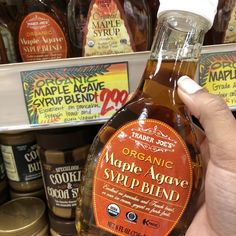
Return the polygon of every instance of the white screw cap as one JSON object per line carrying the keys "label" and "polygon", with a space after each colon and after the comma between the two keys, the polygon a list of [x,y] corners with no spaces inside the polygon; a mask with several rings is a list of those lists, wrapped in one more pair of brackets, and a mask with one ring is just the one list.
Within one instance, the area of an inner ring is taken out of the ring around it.
{"label": "white screw cap", "polygon": [[170,10],[177,11],[183,11],[190,12],[194,13],[203,17],[209,21],[210,27],[213,25],[214,20],[217,9],[218,4],[218,0],[160,0],[160,4],[157,16],[159,17],[161,15],[165,12]]}

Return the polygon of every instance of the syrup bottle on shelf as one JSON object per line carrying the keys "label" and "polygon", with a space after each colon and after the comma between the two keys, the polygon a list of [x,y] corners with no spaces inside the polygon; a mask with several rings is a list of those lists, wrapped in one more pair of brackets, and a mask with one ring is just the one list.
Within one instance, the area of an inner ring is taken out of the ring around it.
{"label": "syrup bottle on shelf", "polygon": [[140,84],[133,96],[101,129],[95,138],[90,150],[87,160],[83,183],[79,189],[76,224],[78,234],[82,236],[91,235],[101,236],[124,235],[167,236],[165,235],[177,236],[184,235],[197,210],[197,203],[204,184],[204,167],[190,115],[177,93],[177,81],[180,76],[187,75],[194,78],[205,33],[212,25],[217,6],[217,0],[161,0],[158,15],[158,23],[156,35],[148,62]]}
{"label": "syrup bottle on shelf", "polygon": [[149,50],[151,43],[151,22],[150,11],[147,0],[99,0],[70,0],[68,6],[67,15],[71,42],[77,47],[79,56],[83,56],[104,55],[126,53]]}
{"label": "syrup bottle on shelf", "polygon": [[0,50],[1,64],[10,63],[14,63],[18,61],[17,57],[16,52],[14,41],[14,36],[15,23],[13,19],[11,18],[7,9],[8,9],[4,3],[0,3],[0,35],[1,33],[0,40]]}
{"label": "syrup bottle on shelf", "polygon": [[4,42],[2,37],[0,34],[0,64],[4,64],[8,63],[8,60],[5,48]]}
{"label": "syrup bottle on shelf", "polygon": [[19,15],[18,20],[19,24],[17,30],[17,46],[22,62],[60,59],[70,57],[70,46],[67,31],[65,14],[61,13],[59,7],[55,6],[55,2],[52,0],[23,0],[23,6],[22,13]]}
{"label": "syrup bottle on shelf", "polygon": [[148,0],[150,9],[151,11],[151,15],[152,21],[151,19],[152,25],[152,34],[154,37],[155,33],[155,32],[157,24],[157,13],[159,8],[160,2],[159,4],[159,0]]}
{"label": "syrup bottle on shelf", "polygon": [[219,0],[217,11],[214,22],[212,27],[208,32],[205,37],[204,44],[207,45],[223,44],[230,43],[236,43],[236,1],[234,0]]}

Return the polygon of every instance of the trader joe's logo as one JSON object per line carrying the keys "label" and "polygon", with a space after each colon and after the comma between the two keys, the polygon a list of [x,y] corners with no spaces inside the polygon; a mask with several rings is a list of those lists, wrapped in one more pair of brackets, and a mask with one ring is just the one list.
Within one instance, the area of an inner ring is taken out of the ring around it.
{"label": "trader joe's logo", "polygon": [[57,123],[72,122],[108,118],[116,111],[127,101],[129,91],[128,86],[128,74],[127,63],[116,63],[114,64],[104,64],[84,66],[64,68],[38,70],[21,72],[21,76],[26,105],[30,122],[32,124],[40,124]]}

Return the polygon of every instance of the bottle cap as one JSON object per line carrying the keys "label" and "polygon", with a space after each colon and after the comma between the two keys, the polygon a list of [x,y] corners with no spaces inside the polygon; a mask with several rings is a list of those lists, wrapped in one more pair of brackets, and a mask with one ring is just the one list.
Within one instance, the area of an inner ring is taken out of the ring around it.
{"label": "bottle cap", "polygon": [[208,20],[210,25],[208,27],[212,27],[217,9],[218,4],[218,0],[169,0],[160,0],[160,6],[157,15],[158,17],[167,11],[171,11],[173,10],[190,12],[201,16]]}

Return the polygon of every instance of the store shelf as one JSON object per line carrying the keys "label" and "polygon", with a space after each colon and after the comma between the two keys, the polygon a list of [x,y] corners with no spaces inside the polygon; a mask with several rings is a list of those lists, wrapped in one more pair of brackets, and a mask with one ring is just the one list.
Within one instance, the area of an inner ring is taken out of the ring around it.
{"label": "store shelf", "polygon": [[[63,123],[37,124],[33,124],[29,120],[28,113],[25,103],[24,91],[22,85],[21,72],[36,70],[64,68],[88,65],[93,65],[111,63],[116,63],[127,62],[129,79],[129,92],[134,91],[139,83],[149,56],[151,52],[139,52],[141,53],[126,54],[111,56],[80,58],[72,58],[63,60],[22,63],[3,65],[0,66],[0,132],[21,131],[26,130],[61,127],[86,124],[97,124],[105,122],[108,118],[99,118],[89,121],[81,120]],[[235,102],[229,102],[229,106],[233,111],[236,107],[236,87],[235,83],[235,90],[232,83],[236,80],[236,44],[228,44],[230,45],[206,46],[203,47],[200,63],[200,67],[196,74],[196,80],[202,85],[214,93],[219,94],[228,100],[231,99]],[[209,82],[209,73],[216,70],[218,74]],[[224,88],[224,83],[228,83],[232,88]],[[218,77],[219,73],[224,75],[224,77]]]}
{"label": "store shelf", "polygon": [[[73,122],[50,124],[30,124],[26,107],[21,78],[21,72],[25,71],[71,67],[111,63],[124,62],[128,62],[129,86],[129,92],[132,92],[137,86],[140,80],[145,67],[145,63],[149,56],[150,52],[141,52],[141,53],[117,55],[115,56],[91,57],[87,58],[72,58],[63,60],[22,63],[4,65],[0,66],[0,132],[19,131],[47,128],[50,127],[52,128],[70,126],[83,124],[87,124],[86,120]],[[98,119],[89,121],[89,124],[96,124],[105,122],[105,118]]]}

